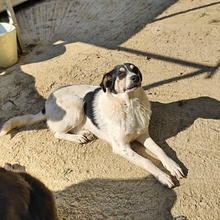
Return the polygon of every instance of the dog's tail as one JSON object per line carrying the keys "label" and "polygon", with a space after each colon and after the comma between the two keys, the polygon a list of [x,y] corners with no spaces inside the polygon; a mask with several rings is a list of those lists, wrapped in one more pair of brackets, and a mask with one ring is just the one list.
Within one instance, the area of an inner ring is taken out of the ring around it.
{"label": "dog's tail", "polygon": [[26,125],[36,124],[42,122],[42,121],[46,121],[46,117],[44,109],[37,114],[35,115],[29,114],[22,116],[18,116],[13,118],[9,120],[4,123],[2,128],[0,132],[0,136],[2,136],[6,134],[11,130],[15,128],[22,127]]}

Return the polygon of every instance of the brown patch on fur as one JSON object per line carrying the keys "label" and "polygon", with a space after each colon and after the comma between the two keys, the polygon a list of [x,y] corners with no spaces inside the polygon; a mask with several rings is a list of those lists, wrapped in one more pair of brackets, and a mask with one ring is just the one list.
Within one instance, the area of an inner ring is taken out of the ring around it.
{"label": "brown patch on fur", "polygon": [[125,72],[125,68],[124,67],[120,67],[119,71],[121,72]]}
{"label": "brown patch on fur", "polygon": [[103,89],[105,92],[107,87],[107,83],[110,79],[111,80],[112,77],[110,77],[112,76],[108,73],[104,75],[103,78],[103,79],[100,85]]}
{"label": "brown patch on fur", "polygon": [[134,64],[133,66],[131,63],[130,67],[133,71],[134,66]]}

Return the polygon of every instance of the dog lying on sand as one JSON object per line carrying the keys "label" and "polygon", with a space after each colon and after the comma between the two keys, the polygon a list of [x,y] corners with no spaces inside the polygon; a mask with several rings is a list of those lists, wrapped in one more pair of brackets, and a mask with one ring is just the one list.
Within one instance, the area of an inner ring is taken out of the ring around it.
{"label": "dog lying on sand", "polygon": [[174,176],[178,178],[184,177],[182,170],[177,163],[167,156],[163,150],[153,141],[149,135],[148,129],[151,112],[150,102],[141,86],[142,79],[142,75],[138,67],[130,63],[126,63],[116,66],[103,76],[100,86],[80,85],[72,85],[59,88],[49,96],[42,111],[35,115],[26,115],[12,118],[3,125],[0,135],[4,135],[14,128],[46,121],[49,128],[54,134],[55,138],[81,143],[85,143],[93,139],[94,135],[108,142],[112,147],[114,153],[118,154],[149,172],[160,182],[170,188],[174,186],[170,176],[162,171],[149,160],[141,156],[131,149],[130,142],[136,140],[156,155],[166,169]]}

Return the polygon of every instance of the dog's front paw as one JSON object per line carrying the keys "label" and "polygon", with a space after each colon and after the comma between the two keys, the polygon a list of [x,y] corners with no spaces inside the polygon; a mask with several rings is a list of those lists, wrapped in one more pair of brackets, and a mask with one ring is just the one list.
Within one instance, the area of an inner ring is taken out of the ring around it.
{"label": "dog's front paw", "polygon": [[163,185],[169,187],[167,188],[171,188],[175,186],[175,185],[172,180],[170,176],[163,172],[158,176],[155,176],[156,179]]}
{"label": "dog's front paw", "polygon": [[182,170],[179,165],[170,158],[167,158],[163,161],[162,162],[163,164],[166,169],[170,172],[172,176],[174,176],[179,179],[184,178],[182,177],[186,177],[185,176]]}

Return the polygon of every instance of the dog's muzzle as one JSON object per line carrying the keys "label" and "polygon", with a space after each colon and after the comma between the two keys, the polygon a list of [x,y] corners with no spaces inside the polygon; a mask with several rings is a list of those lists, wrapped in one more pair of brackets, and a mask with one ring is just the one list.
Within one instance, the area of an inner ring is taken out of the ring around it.
{"label": "dog's muzzle", "polygon": [[134,75],[130,77],[130,85],[125,89],[128,90],[133,90],[141,86],[141,79],[139,75]]}

